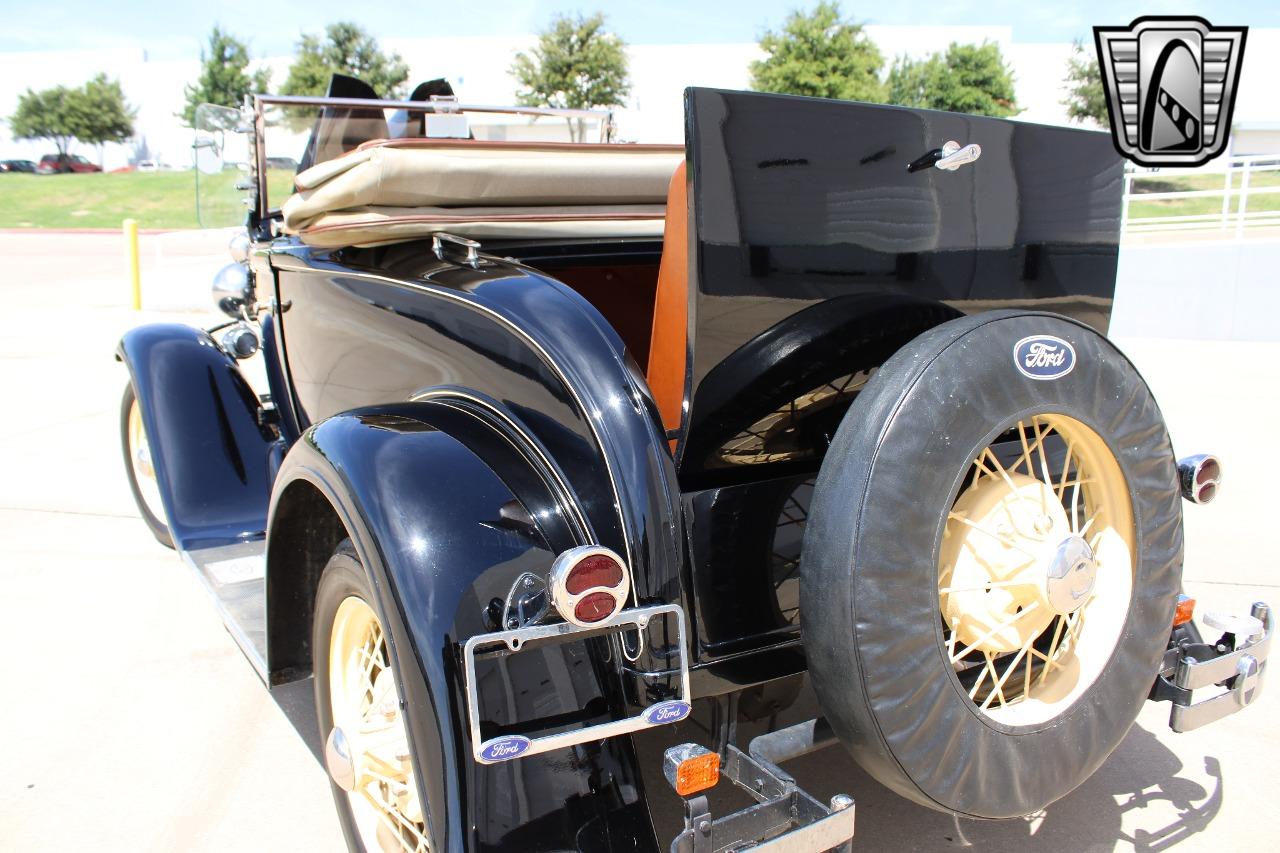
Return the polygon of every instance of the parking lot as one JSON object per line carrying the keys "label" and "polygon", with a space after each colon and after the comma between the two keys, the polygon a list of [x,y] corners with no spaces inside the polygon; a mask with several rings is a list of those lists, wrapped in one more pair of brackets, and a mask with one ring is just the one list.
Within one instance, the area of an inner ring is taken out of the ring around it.
{"label": "parking lot", "polygon": [[[0,233],[0,253],[7,261],[0,291],[9,314],[0,328],[0,393],[5,401],[0,437],[5,466],[0,481],[0,642],[0,730],[7,736],[0,764],[0,849],[18,851],[89,849],[108,851],[343,850],[325,776],[310,749],[243,659],[198,585],[173,552],[156,544],[138,518],[124,477],[119,446],[119,403],[126,372],[111,356],[121,331],[137,323],[170,318],[199,325],[209,314],[130,311],[121,243],[116,235]],[[1118,751],[1083,787],[1033,819],[959,825],[975,849],[1052,851],[1263,850],[1274,846],[1265,827],[1279,792],[1280,732],[1275,725],[1280,686],[1274,684],[1253,709],[1200,732],[1176,736],[1167,729],[1168,705],[1149,705]],[[1222,499],[1208,507],[1187,507],[1187,591],[1206,609],[1246,610],[1258,598],[1279,604],[1280,537],[1276,537],[1274,424],[1280,420],[1280,343],[1139,339],[1121,340],[1161,402],[1179,453],[1210,449],[1224,458],[1226,477]],[[858,801],[857,851],[927,851],[963,846],[952,818],[901,801],[844,761],[820,755],[800,762]],[[160,292],[199,292],[212,262],[205,245],[173,243],[157,257],[155,237],[143,244],[150,305],[183,305]]]}

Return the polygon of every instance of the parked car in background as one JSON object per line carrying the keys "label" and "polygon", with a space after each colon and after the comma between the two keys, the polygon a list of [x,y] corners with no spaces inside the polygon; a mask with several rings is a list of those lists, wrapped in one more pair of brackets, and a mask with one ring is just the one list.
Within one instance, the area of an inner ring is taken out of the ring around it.
{"label": "parked car in background", "polygon": [[136,171],[141,172],[152,172],[156,171],[160,168],[159,161],[148,159],[146,160],[139,160],[136,164]]}
{"label": "parked car in background", "polygon": [[27,160],[16,159],[0,161],[0,172],[11,172],[34,173],[37,171],[37,166],[33,161]]}
{"label": "parked car in background", "polygon": [[102,168],[81,155],[49,154],[42,157],[36,171],[42,174],[67,173],[84,173],[101,172]]}
{"label": "parked car in background", "polygon": [[266,157],[266,166],[270,169],[283,169],[291,171],[297,171],[298,167],[298,162],[294,159],[290,157],[278,156]]}

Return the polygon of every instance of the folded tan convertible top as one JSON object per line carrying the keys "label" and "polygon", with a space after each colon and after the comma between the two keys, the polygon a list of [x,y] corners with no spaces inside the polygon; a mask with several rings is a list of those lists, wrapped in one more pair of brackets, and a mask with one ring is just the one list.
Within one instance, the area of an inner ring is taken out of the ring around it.
{"label": "folded tan convertible top", "polygon": [[669,179],[685,155],[681,146],[525,143],[414,139],[368,143],[343,156],[315,166],[296,176],[297,191],[283,206],[285,231],[319,247],[362,246],[418,238],[440,230],[476,238],[661,236]]}

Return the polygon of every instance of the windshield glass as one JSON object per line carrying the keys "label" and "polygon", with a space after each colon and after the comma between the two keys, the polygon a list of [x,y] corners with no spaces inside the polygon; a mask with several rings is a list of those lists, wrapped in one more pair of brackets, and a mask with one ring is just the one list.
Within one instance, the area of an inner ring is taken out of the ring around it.
{"label": "windshield glass", "polygon": [[245,185],[250,174],[250,134],[244,131],[241,111],[227,107],[204,104],[196,109],[194,149],[195,154],[197,219],[202,228],[217,228],[244,224],[247,212]]}
{"label": "windshield glass", "polygon": [[542,142],[597,142],[605,138],[607,115],[602,113],[570,118],[562,116],[509,114],[472,109],[461,110],[449,102],[432,103],[433,110],[397,108],[268,104],[263,105],[267,195],[265,209],[279,208],[293,191],[293,175],[342,155],[369,141],[422,139],[471,139],[485,141]]}

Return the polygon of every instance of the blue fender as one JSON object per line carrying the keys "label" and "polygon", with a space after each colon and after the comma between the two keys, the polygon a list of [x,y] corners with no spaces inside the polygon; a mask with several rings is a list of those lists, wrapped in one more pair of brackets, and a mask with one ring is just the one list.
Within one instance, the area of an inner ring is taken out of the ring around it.
{"label": "blue fender", "polygon": [[[481,765],[472,759],[457,645],[470,636],[493,630],[490,601],[503,598],[523,571],[547,572],[556,553],[581,539],[534,464],[473,417],[443,403],[419,402],[364,408],[336,415],[308,429],[285,457],[273,498],[267,562],[268,630],[289,625],[290,612],[311,606],[298,597],[297,534],[277,526],[277,518],[295,514],[286,506],[298,489],[318,492],[332,506],[365,567],[397,667],[411,745],[421,768],[417,776],[435,850],[520,849],[656,849],[631,738],[621,737],[496,765]],[[585,665],[573,670],[574,691],[553,690],[537,668],[548,666],[535,652],[502,669],[502,693],[525,705],[521,720],[625,702],[615,666]],[[269,637],[269,666],[274,674],[301,663],[285,637]],[[509,524],[513,501],[525,510],[526,524]],[[521,689],[517,670],[531,666],[531,680]]]}
{"label": "blue fender", "polygon": [[191,550],[259,538],[264,534],[271,483],[271,448],[277,437],[275,428],[258,423],[259,401],[232,358],[204,331],[180,324],[153,324],[132,329],[124,335],[116,352],[128,367],[148,439],[169,529],[179,550]]}

